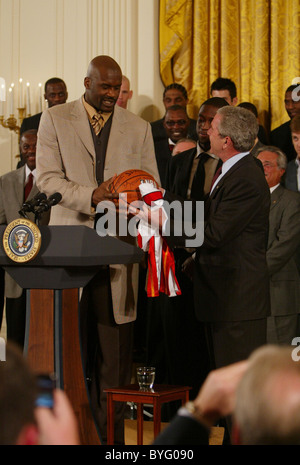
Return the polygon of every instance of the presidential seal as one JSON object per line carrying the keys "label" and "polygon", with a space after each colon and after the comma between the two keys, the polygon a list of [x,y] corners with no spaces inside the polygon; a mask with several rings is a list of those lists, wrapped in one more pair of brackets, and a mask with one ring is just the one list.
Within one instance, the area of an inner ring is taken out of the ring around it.
{"label": "presidential seal", "polygon": [[13,261],[21,263],[27,262],[33,259],[39,252],[41,244],[41,234],[39,229],[36,224],[29,220],[24,218],[20,218],[9,223],[4,232],[3,237],[3,245],[6,255]]}

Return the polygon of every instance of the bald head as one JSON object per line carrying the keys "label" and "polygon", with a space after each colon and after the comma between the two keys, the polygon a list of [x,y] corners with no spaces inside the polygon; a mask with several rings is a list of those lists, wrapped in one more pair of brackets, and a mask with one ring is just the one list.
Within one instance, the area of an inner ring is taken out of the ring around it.
{"label": "bald head", "polygon": [[88,66],[87,75],[84,80],[85,90],[85,100],[98,111],[109,112],[113,111],[115,105],[118,98],[122,82],[122,72],[120,67],[114,59],[108,56],[102,55],[94,58]]}

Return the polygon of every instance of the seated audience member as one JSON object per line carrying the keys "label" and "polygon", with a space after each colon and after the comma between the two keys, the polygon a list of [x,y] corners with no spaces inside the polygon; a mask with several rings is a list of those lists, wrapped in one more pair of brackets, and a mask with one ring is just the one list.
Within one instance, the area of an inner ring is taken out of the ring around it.
{"label": "seated audience member", "polygon": [[183,138],[176,142],[176,143],[172,151],[172,156],[177,155],[177,154],[190,149],[196,147],[197,144],[195,140],[187,138]]}
{"label": "seated audience member", "polygon": [[[268,143],[266,133],[264,128],[260,123],[259,126],[258,135],[254,146],[251,152],[253,156],[256,156],[258,150]],[[243,102],[238,105],[238,106],[250,110],[256,117],[259,123],[258,112],[256,107],[253,103],[249,102]]]}
{"label": "seated audience member", "polygon": [[[22,133],[20,140],[20,152],[25,164],[16,170],[11,171],[0,177],[0,224],[8,224],[14,220],[21,217],[19,213],[24,202],[33,199],[39,192],[35,182],[36,176],[36,155],[37,133],[36,128]],[[26,290],[22,289],[8,273],[5,273],[5,285],[7,336],[8,340],[13,341],[23,347],[25,332],[26,310]],[[45,211],[41,219],[41,224],[48,224],[50,213]],[[31,221],[35,221],[34,213],[28,211],[27,216]]]}
{"label": "seated audience member", "polygon": [[286,172],[285,181],[285,186],[289,189],[298,192],[300,191],[300,167],[299,169],[300,163],[300,115],[296,115],[291,121],[290,125],[292,140],[293,145],[296,153],[296,157],[288,163]]}
{"label": "seated audience member", "polygon": [[297,155],[293,145],[291,134],[291,129],[290,127],[291,121],[295,116],[300,115],[300,105],[299,90],[297,94],[297,91],[300,85],[292,85],[287,88],[285,93],[285,97],[284,101],[286,110],[290,119],[278,127],[271,131],[270,136],[270,143],[274,146],[279,148],[286,154],[288,161],[295,159]]}
{"label": "seated audience member", "polygon": [[293,359],[293,352],[298,350],[294,348],[265,345],[253,352],[248,359],[213,371],[209,374],[196,399],[180,409],[170,424],[157,437],[152,444],[157,445],[204,445],[209,443],[209,432],[211,427],[217,423],[220,418],[229,415],[233,416],[232,445],[300,445],[300,362]]}
{"label": "seated audience member", "polygon": [[[46,81],[44,91],[44,97],[48,104],[49,109],[53,106],[65,103],[67,101],[68,95],[67,88],[65,82],[60,78],[54,77]],[[22,122],[20,130],[20,134],[30,129],[38,129],[41,116],[42,112],[34,115],[26,118]]]}
{"label": "seated audience member", "polygon": [[117,101],[117,105],[127,110],[128,100],[131,100],[133,94],[133,90],[130,89],[130,82],[128,78],[124,75],[122,77],[122,83],[119,96]]}
{"label": "seated audience member", "polygon": [[267,343],[288,344],[300,333],[299,315],[300,311],[300,277],[297,271],[296,258],[297,251],[300,247],[300,194],[287,189],[281,184],[286,168],[287,162],[286,157],[280,149],[270,146],[266,146],[258,152],[257,158],[262,162],[266,178],[271,194],[271,207],[269,217],[269,232],[267,252],[267,262],[270,278],[271,315],[267,318]]}
{"label": "seated audience member", "polygon": [[210,92],[212,97],[218,97],[223,98],[227,101],[229,105],[235,106],[236,105],[238,100],[237,97],[237,91],[235,83],[230,79],[226,78],[218,77],[211,85]]}
{"label": "seated audience member", "polygon": [[163,122],[164,134],[165,132],[164,138],[161,138],[154,140],[154,144],[156,159],[162,188],[166,186],[166,180],[167,166],[172,154],[173,149],[177,141],[182,138],[186,138],[188,136],[188,132],[190,121],[186,111],[186,108],[179,105],[173,105],[167,109]]}
{"label": "seated audience member", "polygon": [[[184,86],[174,83],[166,87],[163,94],[163,103],[166,110],[171,106],[178,105],[186,107],[188,102],[188,96],[187,91]],[[163,125],[164,117],[151,123],[152,134],[154,141],[165,137],[165,134]],[[196,125],[196,120],[189,118],[190,122],[188,136],[192,139],[197,140]]]}
{"label": "seated audience member", "polygon": [[20,350],[13,344],[8,343],[6,347],[6,360],[0,362],[0,420],[1,424],[0,433],[0,445],[79,445],[79,438],[77,422],[69,401],[65,393],[59,390],[54,390],[54,405],[53,410],[42,407],[36,407],[37,389],[37,380],[35,375],[31,371]]}

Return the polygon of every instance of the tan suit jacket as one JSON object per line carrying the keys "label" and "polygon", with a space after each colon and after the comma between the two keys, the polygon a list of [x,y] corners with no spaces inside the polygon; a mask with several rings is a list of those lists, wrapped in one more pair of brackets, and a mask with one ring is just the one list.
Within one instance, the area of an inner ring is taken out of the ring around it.
{"label": "tan suit jacket", "polygon": [[[85,225],[94,228],[94,216],[91,209],[91,202],[92,194],[97,185],[95,170],[96,157],[90,125],[86,111],[81,98],[75,101],[53,107],[43,112],[39,128],[37,151],[37,182],[39,189],[49,195],[59,191],[62,196],[61,203],[51,212],[50,225]],[[121,108],[116,105],[114,111],[107,149],[104,170],[104,181],[128,169],[142,169],[153,175],[159,183],[159,177],[156,162],[150,124],[128,111]],[[135,320],[136,314],[136,309],[138,274],[138,266],[115,265],[110,267],[111,283],[114,317],[116,322],[120,324]]]}
{"label": "tan suit jacket", "polygon": [[[24,202],[25,165],[23,167],[3,175],[0,179],[0,224],[8,224],[18,218],[22,218],[19,212]],[[9,298],[16,298],[21,296],[22,288],[13,280],[7,272],[5,275],[5,296]],[[37,186],[34,184],[27,200],[30,200],[39,192]],[[47,213],[43,215],[43,220],[40,224],[47,224],[49,220],[49,214]],[[34,214],[29,212],[27,215],[30,220],[34,222]]]}

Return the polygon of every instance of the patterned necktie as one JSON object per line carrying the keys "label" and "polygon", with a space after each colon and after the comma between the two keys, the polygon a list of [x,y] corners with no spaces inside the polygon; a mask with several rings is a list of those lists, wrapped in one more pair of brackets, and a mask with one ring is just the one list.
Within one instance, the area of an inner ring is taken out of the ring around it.
{"label": "patterned necktie", "polygon": [[209,159],[209,155],[204,152],[200,154],[198,163],[196,171],[193,180],[191,190],[191,198],[195,200],[203,200],[204,196],[205,171],[205,162]]}
{"label": "patterned necktie", "polygon": [[33,175],[34,174],[30,173],[28,179],[28,181],[25,186],[25,189],[24,196],[26,202],[26,198],[27,199],[30,192],[33,186]]}
{"label": "patterned necktie", "polygon": [[91,123],[96,135],[98,136],[98,135],[101,131],[104,125],[104,121],[103,117],[100,113],[96,113],[98,114],[93,115]]}

